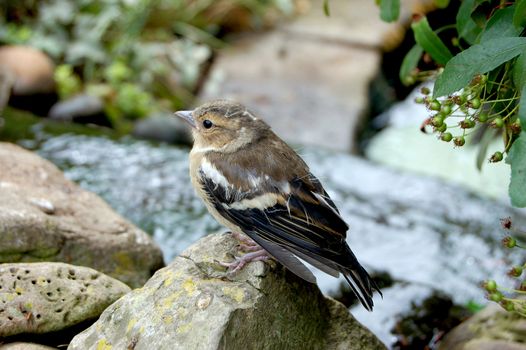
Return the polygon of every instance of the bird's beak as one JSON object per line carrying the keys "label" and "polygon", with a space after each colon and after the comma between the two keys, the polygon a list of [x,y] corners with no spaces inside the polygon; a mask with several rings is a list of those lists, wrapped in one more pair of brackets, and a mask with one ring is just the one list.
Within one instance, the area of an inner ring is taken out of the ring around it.
{"label": "bird's beak", "polygon": [[192,128],[196,128],[196,126],[195,121],[192,115],[193,110],[188,110],[190,111],[179,111],[175,112],[175,114],[176,116],[181,118],[187,122]]}

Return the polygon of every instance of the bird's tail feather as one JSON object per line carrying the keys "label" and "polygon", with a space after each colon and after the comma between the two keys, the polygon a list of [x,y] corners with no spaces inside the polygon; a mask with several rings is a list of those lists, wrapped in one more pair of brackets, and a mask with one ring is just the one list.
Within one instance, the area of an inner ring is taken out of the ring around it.
{"label": "bird's tail feather", "polygon": [[371,278],[367,272],[359,265],[352,268],[342,269],[341,271],[349,285],[350,285],[351,289],[360,302],[368,311],[372,311],[374,303],[372,299],[373,289],[375,289],[381,294],[375,282]]}

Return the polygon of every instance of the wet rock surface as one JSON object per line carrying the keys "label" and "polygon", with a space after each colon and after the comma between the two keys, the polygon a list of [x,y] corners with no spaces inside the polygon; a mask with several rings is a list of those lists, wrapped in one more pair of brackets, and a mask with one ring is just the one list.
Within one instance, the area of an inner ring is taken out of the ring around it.
{"label": "wet rock surface", "polygon": [[89,268],[61,263],[5,263],[0,266],[0,338],[25,333],[45,333],[60,330],[84,321],[97,317],[105,308],[130,290],[128,286],[117,280]]}
{"label": "wet rock surface", "polygon": [[121,217],[96,195],[84,190],[65,178],[55,166],[34,154],[12,144],[0,143],[0,163],[2,167],[0,174],[0,263],[13,262],[61,261],[94,268],[134,287],[142,285],[163,262],[160,250],[148,235]]}
{"label": "wet rock surface", "polygon": [[268,265],[261,262],[252,263],[235,276],[228,276],[217,261],[229,261],[237,251],[238,242],[229,234],[215,234],[203,238],[184,252],[167,267],[158,271],[142,288],[132,292],[108,308],[94,325],[74,338],[67,349],[97,349],[103,344],[108,347],[124,349],[133,344],[133,349],[248,349],[256,347],[263,349],[383,349],[381,342],[351,316],[343,305],[331,299],[326,299],[315,285],[303,281],[272,262]]}
{"label": "wet rock surface", "polygon": [[[359,259],[370,272],[380,271],[388,274],[394,282],[391,286],[383,289],[384,298],[375,297],[375,312],[369,313],[358,307],[351,309],[354,316],[372,330],[386,344],[392,344],[398,340],[391,332],[400,316],[411,312],[413,303],[418,305],[435,292],[442,292],[458,305],[464,305],[471,301],[483,305],[487,303],[479,282],[488,279],[496,279],[499,285],[512,286],[505,276],[508,265],[503,261],[520,260],[515,251],[504,251],[499,243],[506,233],[500,226],[499,218],[511,216],[518,228],[526,226],[526,217],[524,211],[514,209],[502,203],[477,196],[460,187],[429,177],[396,171],[349,155],[306,148],[298,150],[310,166],[312,171],[322,182],[350,226],[348,242]],[[153,234],[157,242],[161,244],[167,262],[204,234],[221,229],[209,215],[189,184],[188,169],[188,150],[162,145],[153,145],[146,142],[128,140],[117,142],[102,138],[91,138],[75,136],[63,136],[44,142],[38,152],[64,169],[67,176],[89,189],[102,195],[116,210]],[[320,273],[316,275],[322,291],[331,295],[344,283]]]}

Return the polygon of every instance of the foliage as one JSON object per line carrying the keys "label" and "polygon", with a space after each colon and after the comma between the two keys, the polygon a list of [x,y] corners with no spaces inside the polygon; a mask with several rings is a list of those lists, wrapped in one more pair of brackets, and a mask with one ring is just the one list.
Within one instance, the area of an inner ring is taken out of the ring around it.
{"label": "foliage", "polygon": [[[477,164],[481,168],[488,145],[497,132],[503,135],[503,149],[490,156],[489,162],[500,162],[507,153],[506,161],[511,167],[511,177],[509,192],[512,204],[519,207],[526,207],[526,133],[523,129],[526,125],[526,22],[526,0],[509,1],[463,0],[459,8],[454,24],[433,31],[425,17],[418,18],[412,25],[416,44],[407,54],[400,69],[400,78],[407,86],[419,80],[436,79],[432,90],[426,87],[421,88],[422,96],[417,97],[416,102],[425,104],[431,113],[421,127],[424,132],[428,126],[445,142],[453,142],[456,147],[464,146],[467,136],[478,133],[481,139]],[[518,281],[514,289],[506,289],[492,280],[483,283],[488,299],[498,303],[505,309],[526,317],[526,280],[523,276],[526,264],[511,267],[507,274]],[[509,249],[526,249],[517,239],[510,235],[503,239],[503,246]],[[502,226],[516,235],[526,238],[526,233],[513,227],[511,219],[502,219]],[[427,71],[417,69],[422,58],[435,64],[434,69]],[[447,31],[454,33],[450,45],[444,42],[440,35]],[[382,3],[394,1],[381,0],[381,9],[384,14]],[[441,1],[441,6],[447,6],[448,1]]]}
{"label": "foliage", "polygon": [[[400,79],[409,86],[419,80],[436,79],[431,93],[426,87],[422,91],[422,96],[417,98],[417,102],[425,104],[430,111],[430,116],[424,121],[423,132],[427,125],[443,141],[448,142],[452,141],[456,147],[462,147],[470,135],[478,135],[481,141],[476,164],[480,169],[485,159],[488,145],[496,133],[500,133],[504,139],[503,149],[489,156],[489,162],[499,162],[505,158],[512,170],[509,193],[513,206],[526,207],[526,188],[524,180],[526,169],[526,133],[522,131],[522,126],[526,125],[526,69],[526,37],[524,37],[526,21],[526,0],[509,1],[463,0],[459,8],[455,23],[435,30],[430,27],[426,17],[417,18],[412,25],[416,44],[407,54],[400,69]],[[430,70],[422,70],[418,68],[423,57],[427,62],[432,60],[436,66]],[[449,44],[443,40],[444,32],[453,37]],[[441,6],[448,4],[445,0]]]}
{"label": "foliage", "polygon": [[249,26],[262,26],[269,21],[269,17],[281,14],[291,14],[294,9],[290,0],[246,0],[224,1],[202,0],[53,0],[40,1],[31,0],[6,0],[6,6],[0,9],[0,44],[25,44],[41,49],[51,56],[59,65],[55,74],[60,96],[64,98],[82,91],[100,96],[106,103],[106,111],[117,127],[128,120],[141,118],[159,109],[176,109],[191,102],[205,66],[215,48],[221,47],[223,43],[218,37],[223,30],[240,29],[240,21]]}
{"label": "foliage", "polygon": [[[516,287],[512,289],[505,288],[499,285],[493,280],[488,280],[483,283],[483,287],[487,293],[487,298],[492,301],[499,303],[502,307],[508,311],[517,313],[526,318],[526,300],[523,295],[526,295],[526,279],[524,275],[526,268],[526,262],[524,264],[513,266],[508,270],[508,276],[516,280]],[[501,241],[505,249],[521,249],[525,251],[526,247],[521,243],[514,236],[526,237],[526,233],[520,229],[515,228],[510,218],[501,219],[502,227],[510,233]]]}

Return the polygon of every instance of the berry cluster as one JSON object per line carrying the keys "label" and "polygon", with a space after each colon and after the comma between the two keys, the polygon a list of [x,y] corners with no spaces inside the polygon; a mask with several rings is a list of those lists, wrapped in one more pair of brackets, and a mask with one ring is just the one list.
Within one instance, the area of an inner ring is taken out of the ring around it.
{"label": "berry cluster", "polygon": [[489,80],[487,75],[477,75],[468,86],[456,94],[439,99],[433,98],[429,87],[421,87],[421,95],[415,99],[415,103],[424,104],[430,112],[430,116],[423,123],[421,130],[425,133],[429,126],[438,134],[440,139],[445,142],[453,142],[456,147],[462,147],[466,142],[466,137],[472,133],[478,127],[502,130],[505,141],[504,151],[497,151],[489,157],[489,162],[500,162],[503,158],[503,153],[507,152],[513,140],[521,131],[521,126],[517,116],[519,96],[508,87],[509,82],[496,82]]}
{"label": "berry cluster", "polygon": [[[487,280],[482,283],[482,287],[486,290],[488,299],[498,303],[506,310],[516,312],[526,317],[526,299],[522,298],[515,298],[516,295],[526,295],[526,279],[520,279],[526,269],[526,262],[522,265],[518,265],[511,267],[507,273],[509,277],[519,280],[516,288],[511,290],[500,286],[493,280]],[[525,249],[525,247],[521,246],[514,237],[509,235],[502,239],[503,246],[508,249],[519,248]],[[505,230],[513,231],[519,234],[524,234],[524,232],[516,230],[512,227],[511,218],[506,218],[501,220],[502,226]],[[503,291],[509,292],[504,295]]]}

